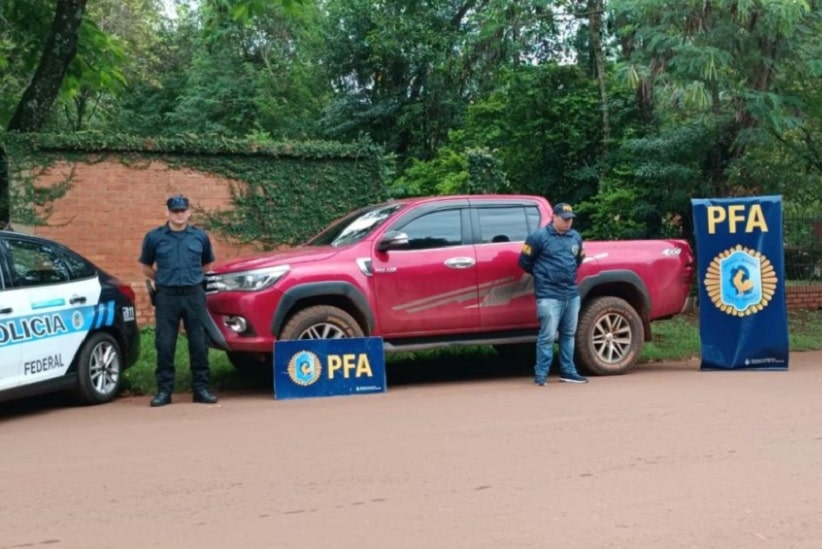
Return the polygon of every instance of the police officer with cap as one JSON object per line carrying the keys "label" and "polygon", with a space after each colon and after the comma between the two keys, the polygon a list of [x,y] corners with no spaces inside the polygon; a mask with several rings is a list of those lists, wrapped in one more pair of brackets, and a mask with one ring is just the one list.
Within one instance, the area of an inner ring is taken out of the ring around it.
{"label": "police officer with cap", "polygon": [[587,383],[587,379],[579,374],[574,363],[575,342],[580,306],[580,297],[577,282],[577,271],[584,258],[583,241],[581,235],[571,227],[576,216],[570,204],[560,203],[554,207],[551,223],[529,235],[523,245],[518,262],[522,269],[533,276],[537,315],[540,323],[537,340],[534,384],[545,387],[553,358],[554,335],[559,333],[559,359],[560,381],[568,383]]}
{"label": "police officer with cap", "polygon": [[208,271],[215,259],[210,239],[206,232],[188,223],[191,214],[189,200],[180,194],[167,199],[168,220],[165,224],[150,231],[144,237],[139,261],[146,277],[154,282],[155,291],[155,344],[157,352],[157,364],[155,374],[157,391],[150,404],[154,407],[170,404],[174,388],[175,374],[174,360],[180,319],[182,319],[187,334],[192,378],[193,402],[215,404],[219,399],[208,390],[210,373],[204,323],[206,314],[204,280],[204,273]]}

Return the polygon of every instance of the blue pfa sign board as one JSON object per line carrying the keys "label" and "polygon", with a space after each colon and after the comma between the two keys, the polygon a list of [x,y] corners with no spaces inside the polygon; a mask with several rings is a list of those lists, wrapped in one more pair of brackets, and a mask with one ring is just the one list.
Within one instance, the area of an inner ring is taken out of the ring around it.
{"label": "blue pfa sign board", "polygon": [[782,202],[778,195],[746,198],[692,199],[698,264],[699,290],[699,331],[701,342],[701,370],[733,370],[737,369],[784,370],[788,368],[789,348],[784,266]]}
{"label": "blue pfa sign board", "polygon": [[386,381],[383,340],[377,337],[357,338],[288,340],[274,342],[274,395],[276,399],[288,399],[378,393],[386,391]]}

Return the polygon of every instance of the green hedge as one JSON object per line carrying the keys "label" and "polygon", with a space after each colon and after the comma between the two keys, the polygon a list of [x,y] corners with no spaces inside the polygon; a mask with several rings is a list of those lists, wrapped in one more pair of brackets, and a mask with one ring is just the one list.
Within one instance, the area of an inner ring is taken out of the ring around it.
{"label": "green hedge", "polygon": [[11,180],[10,206],[12,220],[29,224],[41,224],[47,221],[36,215],[36,206],[44,207],[63,196],[74,183],[70,178],[48,189],[38,189],[33,186],[34,174],[58,161],[93,163],[115,159],[138,170],[152,160],[160,160],[174,167],[191,169],[215,175],[240,184],[232,186],[233,208],[227,211],[204,212],[203,220],[209,229],[237,242],[256,243],[265,249],[284,244],[296,244],[316,233],[332,220],[356,208],[384,200],[389,196],[385,182],[386,164],[382,149],[369,143],[344,144],[332,142],[304,142],[284,143],[262,142],[249,139],[218,139],[193,136],[157,139],[124,135],[104,135],[96,133],[62,134],[2,134]]}

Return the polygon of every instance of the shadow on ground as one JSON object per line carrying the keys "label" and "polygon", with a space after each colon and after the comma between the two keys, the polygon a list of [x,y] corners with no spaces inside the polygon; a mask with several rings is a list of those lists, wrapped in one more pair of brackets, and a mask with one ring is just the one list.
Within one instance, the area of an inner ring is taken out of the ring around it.
{"label": "shadow on ground", "polygon": [[[443,383],[480,381],[497,379],[520,378],[527,382],[533,374],[533,361],[501,356],[491,349],[480,349],[474,350],[460,350],[449,353],[428,353],[389,355],[386,365],[387,384],[389,388]],[[273,384],[271,372],[267,371],[252,375],[232,370],[214,377],[212,385],[217,394],[268,395],[273,395]],[[52,394],[21,399],[0,404],[0,422],[11,417],[46,413],[77,405],[69,394]],[[699,365],[697,361],[686,363],[671,363],[655,362],[640,364],[628,375],[644,372],[682,372],[698,370]],[[174,400],[189,399],[183,393]],[[556,373],[556,363],[551,372]]]}
{"label": "shadow on ground", "polygon": [[77,401],[68,393],[63,392],[23,398],[5,402],[0,402],[0,425],[4,419],[8,419],[17,416],[29,416],[37,414],[47,414],[52,412],[70,407],[77,406]]}
{"label": "shadow on ground", "polygon": [[[389,355],[386,361],[386,374],[388,387],[399,386],[429,384],[446,382],[526,377],[531,376],[533,365],[522,361],[507,361],[491,349],[475,351],[457,351],[452,354],[432,353]],[[270,391],[272,386],[272,377],[271,370],[252,375],[231,371],[218,380],[220,388],[230,390]]]}

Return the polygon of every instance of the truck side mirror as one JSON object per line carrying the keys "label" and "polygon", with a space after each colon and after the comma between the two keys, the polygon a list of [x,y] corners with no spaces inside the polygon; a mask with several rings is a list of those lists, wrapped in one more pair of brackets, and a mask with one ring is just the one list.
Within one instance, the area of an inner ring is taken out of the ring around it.
{"label": "truck side mirror", "polygon": [[377,250],[383,252],[389,250],[407,246],[409,242],[409,238],[406,233],[398,231],[387,231],[377,245]]}

